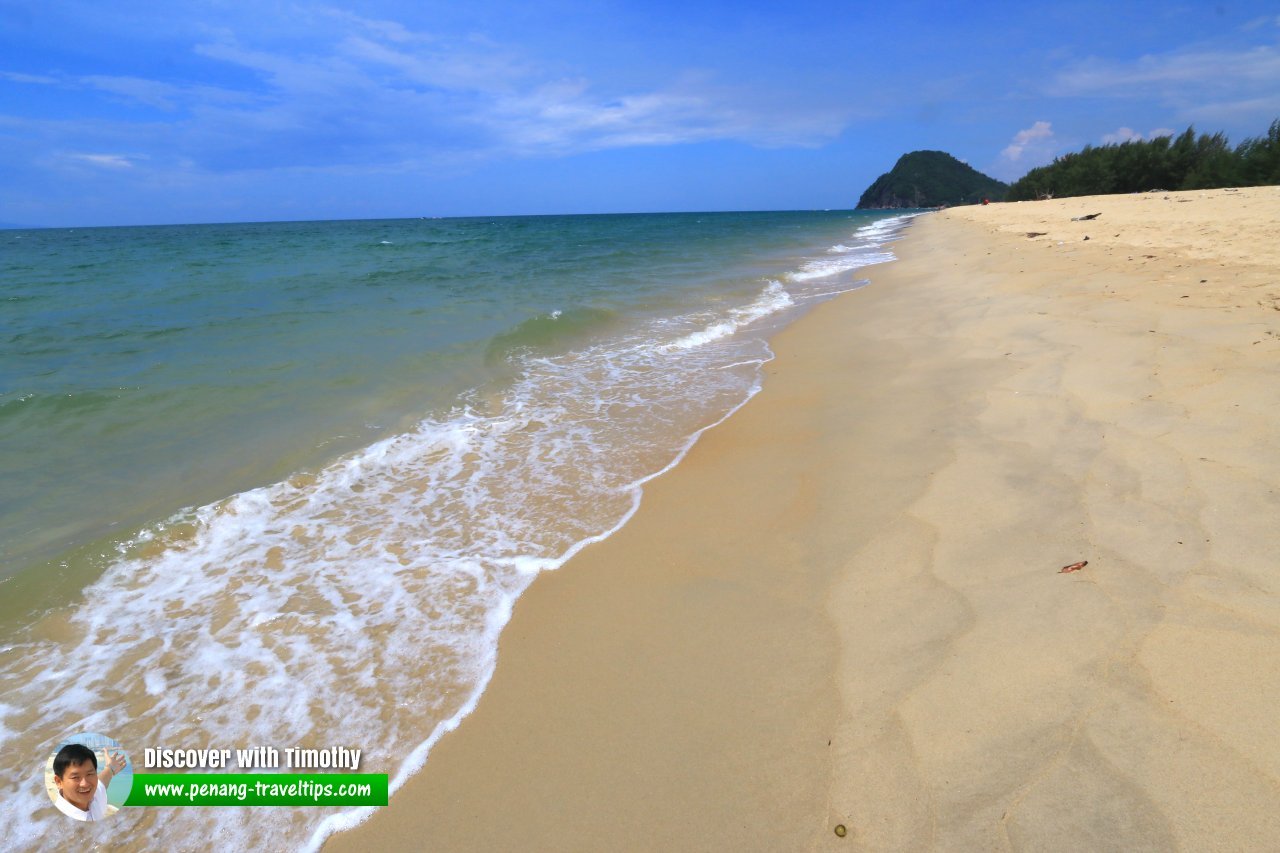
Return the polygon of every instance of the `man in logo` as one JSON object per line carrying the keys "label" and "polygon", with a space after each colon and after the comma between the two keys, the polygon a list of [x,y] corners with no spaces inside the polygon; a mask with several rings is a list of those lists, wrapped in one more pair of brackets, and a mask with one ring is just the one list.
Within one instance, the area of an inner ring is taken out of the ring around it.
{"label": "man in logo", "polygon": [[54,758],[52,770],[58,794],[55,804],[60,811],[73,819],[81,821],[98,821],[107,815],[107,787],[114,775],[124,769],[127,763],[124,753],[119,751],[105,750],[106,768],[99,775],[97,758],[94,751],[81,744],[71,743],[62,747]]}

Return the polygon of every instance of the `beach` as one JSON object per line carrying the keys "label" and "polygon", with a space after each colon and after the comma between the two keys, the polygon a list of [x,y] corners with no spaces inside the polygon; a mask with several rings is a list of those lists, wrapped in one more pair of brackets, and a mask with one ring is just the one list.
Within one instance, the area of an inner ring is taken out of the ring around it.
{"label": "beach", "polygon": [[[484,694],[511,608],[533,580],[627,527],[649,482],[680,463],[703,430],[731,417],[761,387],[769,337],[815,305],[866,284],[860,270],[887,259],[910,214],[840,210],[274,223],[71,230],[39,229],[6,234],[6,269],[15,275],[5,350],[17,371],[0,402],[6,437],[0,456],[18,474],[0,504],[0,774],[20,781],[0,803],[13,849],[38,849],[74,833],[23,761],[81,733],[112,737],[147,770],[159,750],[275,748],[286,760],[289,748],[360,750],[360,772],[388,775],[393,795]],[[127,811],[130,833],[168,839],[220,838],[237,848],[309,848],[352,819],[352,802],[305,809],[140,809]],[[245,769],[282,769],[248,757]],[[359,340],[358,353],[332,345]]]}
{"label": "beach", "polygon": [[679,465],[645,486],[641,508],[621,530],[539,577],[521,596],[501,637],[496,670],[474,711],[436,745],[423,769],[364,825],[329,838],[326,851],[403,845],[429,849],[1263,850],[1280,834],[1280,566],[1280,224],[1278,187],[998,204],[920,216],[893,250],[900,260],[867,269],[871,285],[822,304],[774,337],[761,393],[699,440]]}

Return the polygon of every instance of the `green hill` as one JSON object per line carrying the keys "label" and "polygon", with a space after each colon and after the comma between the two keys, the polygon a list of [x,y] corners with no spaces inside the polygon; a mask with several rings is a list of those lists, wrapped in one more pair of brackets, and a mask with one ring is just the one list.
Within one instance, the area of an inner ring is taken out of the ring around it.
{"label": "green hill", "polygon": [[943,151],[914,151],[902,156],[890,172],[883,174],[864,192],[857,205],[858,209],[914,208],[979,203],[984,197],[994,201],[1002,200],[1009,189],[1007,185],[980,172]]}

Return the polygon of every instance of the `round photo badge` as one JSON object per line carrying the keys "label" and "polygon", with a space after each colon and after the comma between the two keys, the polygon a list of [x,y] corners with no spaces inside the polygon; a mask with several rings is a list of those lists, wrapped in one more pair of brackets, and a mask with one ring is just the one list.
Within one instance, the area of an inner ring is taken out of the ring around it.
{"label": "round photo badge", "polygon": [[133,784],[133,764],[119,742],[106,735],[85,732],[66,738],[50,753],[45,763],[45,785],[55,807],[70,819],[81,821],[99,821],[114,815],[128,798]]}

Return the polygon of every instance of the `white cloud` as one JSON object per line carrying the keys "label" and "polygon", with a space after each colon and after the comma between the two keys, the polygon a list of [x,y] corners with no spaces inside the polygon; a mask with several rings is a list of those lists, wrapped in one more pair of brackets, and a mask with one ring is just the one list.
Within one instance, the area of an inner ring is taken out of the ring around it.
{"label": "white cloud", "polygon": [[1253,19],[1240,26],[1241,31],[1253,31],[1271,26],[1280,27],[1280,15],[1272,16],[1265,15]]}
{"label": "white cloud", "polygon": [[69,159],[112,170],[133,169],[135,164],[126,156],[114,154],[103,154],[84,153],[68,155]]}
{"label": "white cloud", "polygon": [[1053,159],[1060,144],[1050,122],[1038,119],[1028,127],[1017,132],[992,164],[981,170],[1004,181],[1010,181],[1019,177],[1032,168],[1048,163]]}
{"label": "white cloud", "polygon": [[167,111],[179,110],[187,105],[208,102],[244,102],[248,99],[241,93],[213,86],[165,82],[130,76],[97,75],[73,76],[64,74],[56,76],[32,75],[0,71],[0,78],[22,83],[53,86],[65,89],[90,89],[115,95],[130,101]]}
{"label": "white cloud", "polygon": [[14,82],[30,84],[47,85],[53,85],[59,81],[52,77],[40,75],[36,75],[13,72],[0,72],[0,77]]}
{"label": "white cloud", "polygon": [[1102,139],[1103,144],[1121,143],[1143,139],[1142,134],[1128,127],[1121,127],[1114,132],[1103,134]]}
{"label": "white cloud", "polygon": [[1149,140],[1174,135],[1176,131],[1168,128],[1157,128],[1152,130],[1145,135],[1128,127],[1120,127],[1114,132],[1103,134],[1101,141],[1105,144],[1114,144],[1132,141]]}
{"label": "white cloud", "polygon": [[181,91],[179,87],[171,84],[134,77],[104,76],[88,76],[80,79],[83,83],[97,89],[119,95],[153,107],[165,110],[175,110],[175,100]]}
{"label": "white cloud", "polygon": [[1054,142],[1054,135],[1050,121],[1035,121],[1032,126],[1016,133],[1011,142],[1001,153],[1002,158],[1011,163],[1019,163],[1038,155],[1042,152],[1051,148]]}
{"label": "white cloud", "polygon": [[516,60],[498,49],[482,50],[453,47],[429,49],[421,46],[411,50],[399,49],[362,36],[350,36],[339,47],[341,54],[359,64],[366,65],[365,71],[376,71],[379,67],[396,72],[401,82],[422,86],[475,91],[505,91],[530,72]]}
{"label": "white cloud", "polygon": [[430,38],[425,34],[412,32],[402,24],[395,21],[366,18],[348,11],[332,7],[321,7],[318,11],[322,14],[338,20],[343,25],[354,24],[376,36],[394,42],[410,42]]}
{"label": "white cloud", "polygon": [[[1261,27],[1271,21],[1280,22],[1280,17],[1270,16],[1252,21],[1245,29],[1257,31],[1254,44],[1231,47],[1190,45],[1128,59],[1091,57],[1061,65],[1042,88],[1045,95],[1067,98],[1103,98],[1134,103],[1131,114],[1156,113],[1171,121],[1208,127],[1225,125],[1235,133],[1268,125],[1280,111],[1280,43]],[[1121,141],[1123,128],[1105,136],[1104,141]],[[1170,131],[1161,127],[1141,137],[1149,139]],[[1267,39],[1271,43],[1257,43],[1256,39]],[[1099,105],[1101,113],[1109,108]]]}
{"label": "white cloud", "polygon": [[[308,54],[284,54],[245,45],[230,34],[195,48],[200,55],[253,70],[266,83],[255,103],[215,112],[226,137],[237,141],[273,133],[293,133],[293,151],[305,149],[308,134],[321,138],[340,128],[352,151],[360,147],[407,161],[437,158],[451,161],[464,151],[467,157],[559,155],[610,148],[673,145],[711,140],[734,140],[762,147],[815,146],[836,137],[854,117],[853,107],[810,105],[756,89],[719,85],[706,76],[683,75],[663,85],[619,91],[602,90],[584,77],[554,76],[501,45],[480,37],[449,39],[411,31],[390,21],[371,21],[331,9],[327,11],[350,25],[348,32]],[[161,87],[149,92],[136,80],[111,85],[158,105],[172,99]],[[318,158],[338,156],[333,146],[312,146]]]}
{"label": "white cloud", "polygon": [[1280,93],[1273,92],[1256,97],[1252,97],[1211,101],[1197,105],[1194,116],[1195,120],[1229,123],[1249,123],[1263,128],[1280,113]]}
{"label": "white cloud", "polygon": [[1280,49],[1265,45],[1246,50],[1187,50],[1143,56],[1133,61],[1110,61],[1094,58],[1080,62],[1058,74],[1050,85],[1050,93],[1062,96],[1097,95],[1127,97],[1150,95],[1186,99],[1201,92],[1255,90],[1273,91],[1276,80],[1280,80]]}
{"label": "white cloud", "polygon": [[536,39],[528,45],[455,30],[428,31],[435,25],[366,18],[343,10],[300,5],[267,9],[263,19],[188,23],[176,29],[195,63],[175,62],[171,68],[200,68],[200,81],[175,74],[127,75],[105,65],[39,76],[0,71],[0,79],[76,90],[77,103],[106,102],[116,109],[87,111],[93,118],[49,120],[18,116],[31,143],[24,148],[26,161],[52,171],[72,167],[82,178],[91,171],[142,181],[284,169],[369,170],[400,174],[462,172],[502,158],[560,157],[586,151],[730,141],[763,148],[816,147],[836,138],[854,119],[883,109],[874,99],[841,98],[821,89],[799,90],[786,80],[728,79],[709,71],[658,64],[598,66],[594,50],[579,62],[562,52],[538,55]]}
{"label": "white cloud", "polygon": [[719,139],[736,139],[765,147],[810,146],[839,134],[850,117],[842,112],[777,107],[763,114],[737,103],[732,92],[709,94],[696,88],[677,86],[666,90],[634,93],[611,98],[593,92],[584,80],[549,83],[534,91],[500,99],[483,119],[497,135],[521,153],[566,153],[577,150],[597,150],[622,147],[668,145]]}

